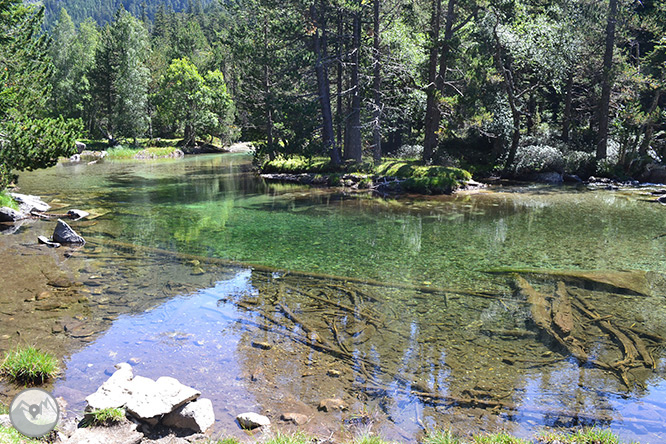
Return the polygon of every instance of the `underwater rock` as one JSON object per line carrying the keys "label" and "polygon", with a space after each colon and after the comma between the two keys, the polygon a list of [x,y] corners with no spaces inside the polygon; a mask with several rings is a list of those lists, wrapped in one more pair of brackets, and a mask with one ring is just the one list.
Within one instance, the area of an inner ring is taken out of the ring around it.
{"label": "underwater rock", "polygon": [[337,398],[330,398],[321,400],[317,409],[326,412],[346,410],[348,407],[346,403],[342,400]]}
{"label": "underwater rock", "polygon": [[251,344],[252,347],[255,348],[263,350],[270,350],[272,347],[272,345],[266,342],[258,341],[252,341]]}
{"label": "underwater rock", "polygon": [[294,413],[284,413],[280,416],[280,420],[286,422],[290,422],[296,425],[302,425],[306,424],[309,420],[308,416],[304,414]]}
{"label": "underwater rock", "polygon": [[57,224],[54,230],[52,237],[53,241],[58,243],[65,244],[79,244],[83,245],[86,243],[85,239],[78,234],[65,222],[58,218]]}

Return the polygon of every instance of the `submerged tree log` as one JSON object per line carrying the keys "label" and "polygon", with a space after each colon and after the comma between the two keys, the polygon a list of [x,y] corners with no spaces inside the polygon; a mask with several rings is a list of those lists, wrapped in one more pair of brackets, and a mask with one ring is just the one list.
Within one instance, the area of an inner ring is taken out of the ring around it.
{"label": "submerged tree log", "polygon": [[588,356],[579,342],[570,336],[566,339],[561,336],[554,329],[552,325],[551,311],[550,306],[545,295],[537,291],[521,276],[516,276],[516,280],[520,293],[524,295],[530,304],[532,316],[535,323],[539,328],[563,347],[573,356],[582,363],[588,362]]}
{"label": "submerged tree log", "polygon": [[555,293],[555,297],[552,302],[552,307],[553,321],[556,327],[557,327],[564,337],[569,336],[574,331],[574,321],[571,303],[570,299],[565,286],[564,282],[560,281],[557,285],[557,289]]}
{"label": "submerged tree log", "polygon": [[603,287],[613,292],[637,294],[639,295],[650,296],[651,292],[647,277],[647,272],[642,270],[626,271],[616,271],[594,270],[590,271],[568,270],[554,270],[523,268],[499,268],[489,270],[486,272],[498,274],[513,274],[517,273],[560,278],[568,282],[587,283]]}

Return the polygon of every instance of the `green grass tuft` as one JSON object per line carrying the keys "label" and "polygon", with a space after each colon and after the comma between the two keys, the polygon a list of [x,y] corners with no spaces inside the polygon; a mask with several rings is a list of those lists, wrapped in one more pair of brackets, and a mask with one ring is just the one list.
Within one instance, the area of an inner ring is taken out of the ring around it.
{"label": "green grass tuft", "polygon": [[529,444],[529,441],[524,440],[519,438],[516,438],[504,433],[497,433],[499,434],[485,435],[481,435],[474,437],[473,442],[475,444]]}
{"label": "green grass tuft", "polygon": [[29,384],[40,384],[51,378],[55,377],[59,371],[57,359],[48,353],[39,350],[32,346],[23,347],[19,347],[15,350],[11,350],[5,353],[4,359],[0,365],[0,374],[6,376],[15,382]]}
{"label": "green grass tuft", "polygon": [[[532,439],[523,439],[514,437],[506,433],[484,434],[479,434],[472,437],[460,437],[447,430],[439,430],[429,431],[418,443],[423,444],[557,444],[619,444],[623,442],[609,430],[590,429],[570,434],[560,433],[543,434]],[[311,436],[301,433],[289,435],[278,432],[263,442],[266,444],[311,444],[322,441]],[[341,444],[396,444],[375,435],[364,434],[351,441],[345,441]],[[209,441],[209,444],[240,444],[236,438],[225,438]]]}
{"label": "green grass tuft", "polygon": [[4,191],[0,191],[0,207],[8,207],[18,211],[19,210],[19,206],[18,205],[14,199],[10,197],[6,190],[2,190]]}
{"label": "green grass tuft", "polygon": [[120,408],[104,408],[106,409],[95,410],[86,414],[81,423],[81,427],[102,426],[108,426],[122,421],[125,417],[125,411]]}
{"label": "green grass tuft", "polygon": [[463,444],[461,438],[455,435],[451,431],[447,430],[436,430],[428,433],[423,440],[421,444]]}

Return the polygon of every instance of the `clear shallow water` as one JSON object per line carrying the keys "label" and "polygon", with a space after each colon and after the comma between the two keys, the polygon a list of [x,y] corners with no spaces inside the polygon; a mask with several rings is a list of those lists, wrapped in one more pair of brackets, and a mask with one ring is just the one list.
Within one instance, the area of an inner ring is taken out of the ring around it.
{"label": "clear shallow water", "polygon": [[[436,198],[384,200],[332,190],[265,184],[248,173],[249,158],[241,155],[195,157],[173,162],[65,165],[21,176],[22,191],[43,196],[54,205],[91,211],[99,218],[72,224],[90,241],[67,270],[91,293],[88,320],[100,326],[66,357],[67,372],[54,388],[76,406],[109,376],[115,362],[132,361],[137,374],[152,377],[171,375],[198,388],[215,403],[220,431],[240,434],[233,422],[235,414],[249,410],[269,412],[276,420],[281,412],[297,410],[312,416],[308,428],[319,433],[349,429],[369,428],[397,439],[414,439],[424,426],[447,426],[462,432],[505,429],[522,435],[547,426],[607,425],[628,439],[662,443],[666,438],[664,344],[647,342],[654,366],[631,369],[629,391],[617,374],[580,364],[538,331],[524,297],[514,292],[512,276],[487,272],[503,267],[554,270],[638,270],[647,294],[641,295],[568,277],[567,286],[624,329],[635,324],[654,334],[666,335],[664,291],[666,217],[662,206],[646,202],[642,192],[528,187]],[[623,357],[618,343],[577,311],[578,332],[593,358],[613,363]],[[320,399],[335,395],[351,405],[347,413],[328,414],[315,410]],[[561,276],[525,275],[538,290],[551,295]],[[25,229],[22,236],[47,233],[53,222],[42,222]],[[134,250],[126,244],[157,248],[200,257],[162,255],[148,249]],[[258,267],[228,266],[204,258],[230,259]],[[251,346],[253,340],[269,343],[270,351]],[[307,342],[312,330],[320,337],[323,342]],[[260,266],[293,271],[285,275]]]}

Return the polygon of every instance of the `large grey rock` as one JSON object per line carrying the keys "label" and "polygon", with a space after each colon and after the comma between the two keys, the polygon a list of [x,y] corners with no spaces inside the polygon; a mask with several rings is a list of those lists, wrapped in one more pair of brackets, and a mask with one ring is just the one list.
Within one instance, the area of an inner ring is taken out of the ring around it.
{"label": "large grey rock", "polygon": [[52,237],[53,241],[62,244],[85,244],[85,239],[78,234],[65,222],[58,218],[57,224],[54,230]]}
{"label": "large grey rock", "polygon": [[15,222],[23,219],[27,216],[23,213],[8,207],[0,207],[0,222]]}
{"label": "large grey rock", "polygon": [[79,428],[63,443],[70,444],[139,444],[145,436],[137,430],[137,425],[129,421],[124,421],[115,425],[106,427]]}
{"label": "large grey rock", "polygon": [[170,377],[161,377],[154,381],[152,379],[136,376],[131,382],[130,386],[131,396],[126,405],[127,411],[135,417],[152,425],[156,425],[161,416],[168,414],[184,404],[199,397],[200,392],[190,387],[185,386],[175,379]]}
{"label": "large grey rock", "polygon": [[87,404],[86,411],[98,410],[108,408],[119,408],[125,406],[132,395],[130,384],[134,377],[132,367],[127,363],[121,363],[114,366],[118,369],[97,391],[86,398]]}
{"label": "large grey rock", "polygon": [[198,433],[204,432],[214,424],[215,420],[214,412],[212,402],[208,399],[201,398],[188,403],[169,414],[162,419],[162,424],[169,427],[184,429],[188,429]]}
{"label": "large grey rock", "polygon": [[15,201],[17,201],[22,212],[29,214],[31,211],[44,212],[48,211],[51,207],[37,196],[29,195],[18,193],[8,193]]}
{"label": "large grey rock", "polygon": [[248,412],[237,415],[236,419],[239,425],[244,429],[251,430],[259,427],[270,426],[270,420],[265,416],[252,412]]}

